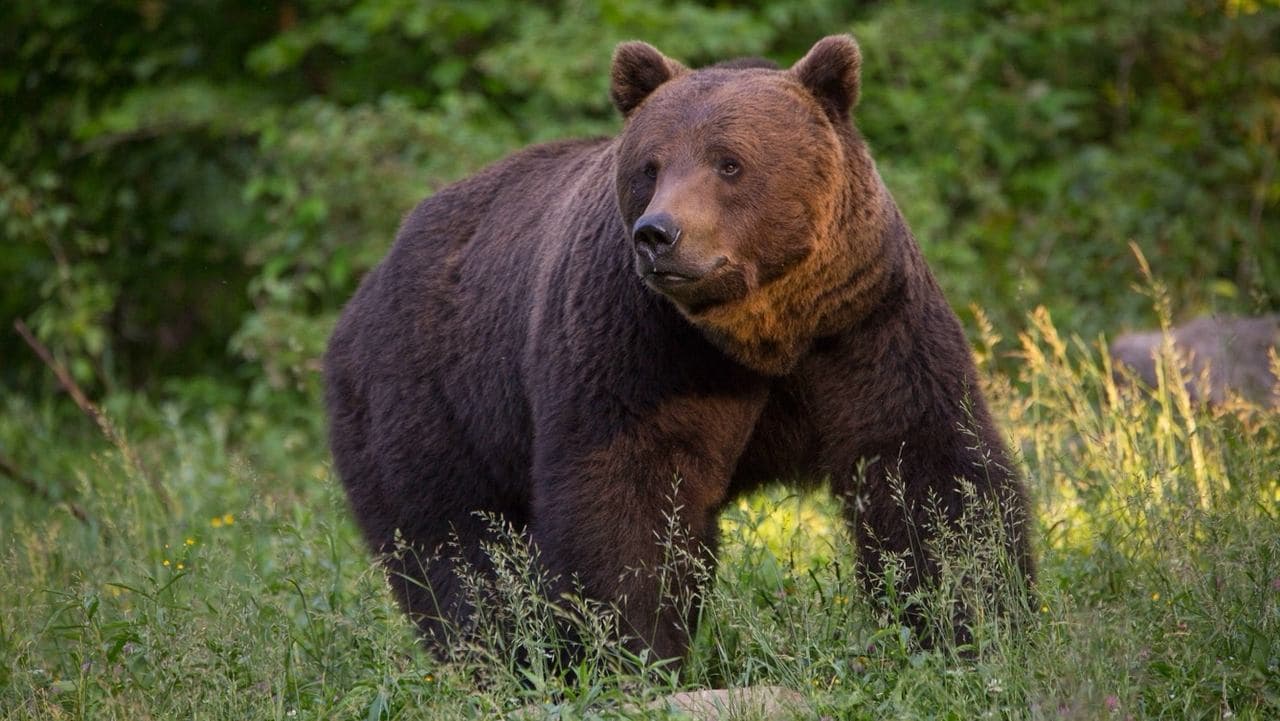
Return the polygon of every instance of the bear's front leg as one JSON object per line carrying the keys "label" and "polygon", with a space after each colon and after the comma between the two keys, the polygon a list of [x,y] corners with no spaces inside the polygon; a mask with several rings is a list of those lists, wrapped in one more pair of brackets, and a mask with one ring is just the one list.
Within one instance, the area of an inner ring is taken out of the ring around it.
{"label": "bear's front leg", "polygon": [[957,592],[951,619],[928,619],[920,609],[909,610],[908,618],[928,642],[938,639],[932,621],[954,622],[956,641],[970,638],[968,627],[989,610],[999,613],[1019,604],[1034,578],[1026,491],[984,400],[969,348],[957,321],[930,281],[911,292],[902,294],[878,316],[830,342],[806,361],[798,377],[820,437],[820,471],[831,478],[832,490],[844,504],[849,525],[862,551],[861,569],[870,586],[877,588],[900,558],[905,575],[895,574],[894,589],[900,597],[917,590],[940,590],[943,582],[957,584],[944,589]]}
{"label": "bear's front leg", "polygon": [[[716,515],[726,496],[729,477],[765,401],[764,388],[749,383],[736,388],[731,384],[696,394],[663,394],[643,403],[623,403],[616,394],[589,388],[577,399],[550,407],[541,420],[535,451],[531,533],[545,568],[559,579],[555,589],[615,606],[620,614],[620,630],[634,651],[649,650],[654,659],[680,659],[685,653],[697,619],[700,584],[711,576],[718,530]],[[575,409],[590,406],[592,422],[586,425]]]}
{"label": "bear's front leg", "polygon": [[949,637],[961,643],[970,641],[973,622],[1019,607],[1033,577],[1026,498],[999,438],[974,426],[921,426],[912,434],[867,449],[860,462],[833,476],[833,490],[843,503],[848,523],[862,553],[861,570],[868,585],[878,591],[890,591],[884,583],[892,578],[897,607],[914,591],[948,594],[938,604],[907,608],[907,618],[928,644]]}

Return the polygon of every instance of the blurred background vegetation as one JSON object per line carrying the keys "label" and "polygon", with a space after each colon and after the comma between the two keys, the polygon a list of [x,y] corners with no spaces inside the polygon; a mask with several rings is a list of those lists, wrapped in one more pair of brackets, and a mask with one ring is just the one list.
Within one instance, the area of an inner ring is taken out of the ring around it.
{"label": "blurred background vegetation", "polygon": [[198,405],[270,406],[312,427],[317,424],[318,358],[336,311],[391,241],[400,217],[421,197],[523,145],[559,137],[616,133],[620,125],[605,92],[611,48],[621,39],[642,38],[694,66],[733,56],[761,54],[788,65],[824,34],[852,30],[864,47],[864,91],[856,119],[953,303],[985,307],[999,330],[1020,328],[1027,310],[1043,303],[1061,327],[1086,337],[1152,323],[1149,301],[1130,288],[1139,274],[1127,242],[1135,242],[1171,288],[1178,319],[1213,311],[1258,312],[1280,308],[1280,176],[1280,9],[1274,1],[1248,0],[867,2],[816,0],[789,2],[602,1],[232,0],[11,0],[0,12],[0,234],[0,384],[19,396],[47,397],[57,382],[10,329],[22,318],[94,397],[137,390]]}

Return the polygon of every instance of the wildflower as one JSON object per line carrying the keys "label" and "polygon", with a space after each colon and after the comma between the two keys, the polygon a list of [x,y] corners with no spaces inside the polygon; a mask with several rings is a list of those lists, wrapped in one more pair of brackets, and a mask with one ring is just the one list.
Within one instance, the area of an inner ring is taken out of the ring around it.
{"label": "wildflower", "polygon": [[225,513],[221,518],[223,524],[229,526],[234,524],[235,520],[234,514],[229,513]]}
{"label": "wildflower", "polygon": [[163,562],[163,566],[168,567],[170,566],[170,562],[168,559],[164,559]]}
{"label": "wildflower", "polygon": [[1049,611],[1049,609],[1047,605],[1042,605],[1040,612],[1043,613],[1047,614]]}
{"label": "wildflower", "polygon": [[1108,695],[1104,701],[1106,708],[1109,712],[1114,712],[1119,709],[1120,705],[1119,698],[1115,695]]}
{"label": "wildflower", "polygon": [[1280,576],[1272,580],[1271,585],[1272,590],[1276,591],[1280,591]]}
{"label": "wildflower", "polygon": [[214,528],[220,528],[223,524],[222,518],[215,516],[210,521],[210,526]]}
{"label": "wildflower", "polygon": [[194,538],[188,537],[184,540],[184,545],[189,547],[195,545],[196,542]]}
{"label": "wildflower", "polygon": [[1162,595],[1158,592],[1154,592],[1151,596],[1151,600],[1154,601],[1159,601]]}
{"label": "wildflower", "polygon": [[185,567],[184,563],[180,562],[176,565],[177,570],[181,570],[180,571],[185,569]]}

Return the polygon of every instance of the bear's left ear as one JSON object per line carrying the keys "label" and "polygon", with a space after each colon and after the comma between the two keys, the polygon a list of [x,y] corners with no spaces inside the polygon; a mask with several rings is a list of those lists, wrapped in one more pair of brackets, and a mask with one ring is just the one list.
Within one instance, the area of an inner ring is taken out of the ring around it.
{"label": "bear's left ear", "polygon": [[612,63],[610,96],[616,108],[626,117],[662,84],[687,71],[682,64],[665,56],[652,46],[640,41],[620,43],[615,50]]}
{"label": "bear's left ear", "polygon": [[790,72],[813,94],[834,122],[842,122],[846,119],[849,111],[857,104],[860,88],[860,74],[861,56],[858,44],[851,35],[832,35],[824,38],[816,43],[807,54],[791,67]]}

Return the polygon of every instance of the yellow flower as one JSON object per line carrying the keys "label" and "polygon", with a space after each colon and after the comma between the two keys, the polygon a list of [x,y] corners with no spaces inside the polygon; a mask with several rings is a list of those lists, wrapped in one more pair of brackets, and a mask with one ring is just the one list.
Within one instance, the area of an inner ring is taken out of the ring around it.
{"label": "yellow flower", "polygon": [[210,521],[211,527],[216,528],[220,528],[223,524],[222,517],[213,517]]}
{"label": "yellow flower", "polygon": [[168,567],[170,566],[170,562],[168,559],[164,559],[163,561],[163,565],[166,567]]}
{"label": "yellow flower", "polygon": [[1047,605],[1043,605],[1040,609],[1041,613],[1048,613],[1049,609]]}
{"label": "yellow flower", "polygon": [[176,566],[177,570],[183,570],[185,569],[185,565],[183,563],[179,562]]}
{"label": "yellow flower", "polygon": [[184,544],[187,546],[191,546],[195,545],[196,542],[194,538],[189,537],[185,539]]}
{"label": "yellow flower", "polygon": [[1159,601],[1161,597],[1160,593],[1158,592],[1154,592],[1151,597],[1152,601]]}
{"label": "yellow flower", "polygon": [[235,519],[234,514],[228,513],[223,515],[221,519],[224,524],[229,526],[234,524]]}

